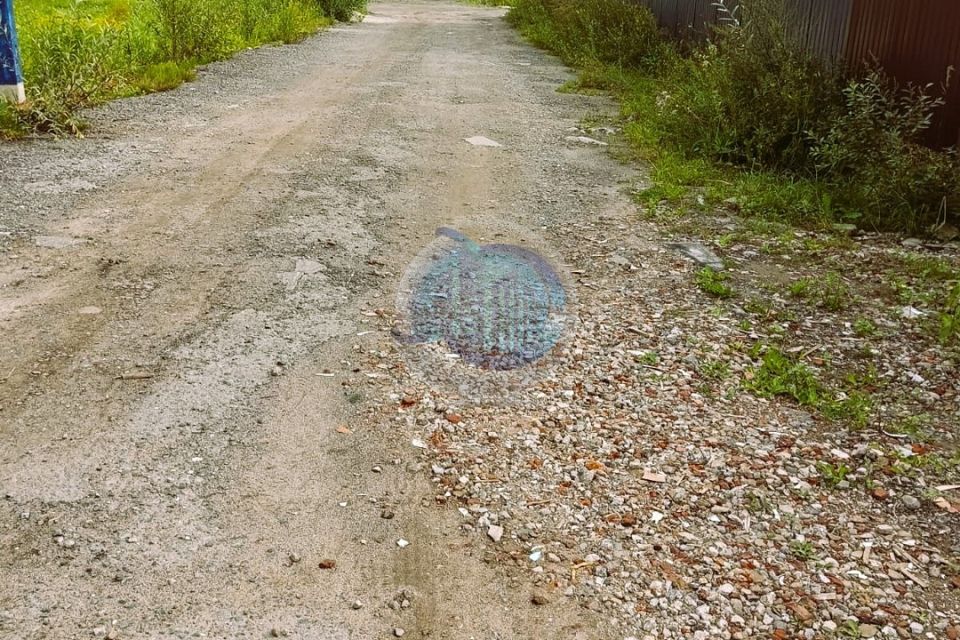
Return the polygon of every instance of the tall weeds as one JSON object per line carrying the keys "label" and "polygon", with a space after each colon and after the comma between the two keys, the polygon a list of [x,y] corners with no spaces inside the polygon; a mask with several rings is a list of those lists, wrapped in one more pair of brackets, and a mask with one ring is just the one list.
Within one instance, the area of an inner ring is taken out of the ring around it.
{"label": "tall weeds", "polygon": [[349,20],[353,12],[365,10],[365,0],[114,0],[97,14],[88,13],[80,3],[71,11],[47,9],[44,0],[22,0],[18,5],[18,19],[28,96],[28,104],[17,107],[0,103],[0,137],[14,137],[34,131],[64,135],[81,133],[83,124],[78,114],[81,109],[108,99],[145,92],[170,89],[195,76],[195,66],[226,57],[244,48],[272,42],[292,43],[300,40],[335,19]]}
{"label": "tall weeds", "polygon": [[540,0],[533,2],[521,0],[512,9],[507,18],[537,45],[554,51],[570,64],[583,66],[598,63],[610,64],[620,67],[642,67],[655,60],[662,42],[658,34],[656,22],[650,12],[638,4],[629,0],[582,0],[575,2],[564,0]]}
{"label": "tall weeds", "polygon": [[[804,218],[854,220],[863,226],[884,230],[922,231],[960,209],[960,164],[955,153],[929,149],[921,143],[936,111],[944,106],[932,87],[899,87],[878,68],[854,73],[810,55],[795,35],[797,20],[784,0],[741,0],[736,11],[723,2],[724,18],[705,43],[676,45],[659,36],[652,16],[644,7],[621,0],[519,0],[508,18],[534,43],[585,69],[582,82],[619,91],[626,113],[643,144],[674,150],[695,164],[705,159],[720,167],[736,167],[750,179],[739,182],[749,188],[766,185],[757,202],[776,205],[776,211]],[[799,190],[807,194],[794,205],[788,202]],[[783,184],[782,193],[771,193],[770,185]]]}

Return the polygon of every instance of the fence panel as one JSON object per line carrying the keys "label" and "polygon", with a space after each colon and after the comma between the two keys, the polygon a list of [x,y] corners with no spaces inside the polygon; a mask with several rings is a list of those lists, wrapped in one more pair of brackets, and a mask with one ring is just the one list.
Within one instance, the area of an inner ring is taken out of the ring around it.
{"label": "fence panel", "polygon": [[836,60],[844,56],[848,37],[853,0],[790,0],[797,6],[798,26],[801,40],[810,52],[826,60]]}
{"label": "fence panel", "polygon": [[943,144],[960,143],[960,79],[957,75],[960,70],[960,3],[955,0],[855,0],[851,17],[850,34],[845,56],[853,64],[863,64],[874,60],[902,83],[932,84],[939,88],[945,84],[947,106],[942,109],[931,133],[931,141]]}
{"label": "fence panel", "polygon": [[[960,143],[960,4],[960,0],[786,0],[791,23],[807,50],[826,60],[843,61],[855,69],[874,59],[902,83],[944,85],[947,103],[936,119],[930,138],[930,143],[948,145]],[[680,38],[703,38],[723,18],[715,0],[636,0],[652,10],[662,28]],[[727,0],[726,5],[731,9],[737,4],[737,0]],[[955,70],[946,84],[950,67]]]}

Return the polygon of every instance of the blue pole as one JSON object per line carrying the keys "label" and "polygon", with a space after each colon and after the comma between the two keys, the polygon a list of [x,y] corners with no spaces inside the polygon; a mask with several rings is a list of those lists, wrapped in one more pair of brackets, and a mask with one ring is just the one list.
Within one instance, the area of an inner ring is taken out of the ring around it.
{"label": "blue pole", "polygon": [[17,34],[14,21],[12,0],[0,0],[0,98],[17,103],[25,102],[25,97],[22,70]]}

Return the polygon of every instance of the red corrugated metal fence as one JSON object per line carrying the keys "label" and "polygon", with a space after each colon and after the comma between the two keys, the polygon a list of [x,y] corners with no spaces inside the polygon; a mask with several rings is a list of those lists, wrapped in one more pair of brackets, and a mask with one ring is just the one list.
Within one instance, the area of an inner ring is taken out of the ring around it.
{"label": "red corrugated metal fence", "polygon": [[960,78],[956,77],[960,69],[960,0],[854,0],[845,57],[852,65],[875,59],[892,75],[904,83],[925,84],[931,83],[939,87],[950,78],[946,91],[947,104],[935,122],[932,139],[946,144],[957,143],[960,139]]}
{"label": "red corrugated metal fence", "polygon": [[[960,143],[960,7],[960,0],[785,0],[800,39],[810,51],[826,59],[841,60],[855,69],[875,60],[903,84],[935,84],[938,90],[950,78],[945,90],[947,104],[937,116],[930,142],[947,145]],[[714,0],[638,0],[651,9],[663,28],[679,37],[703,35],[724,15]],[[727,0],[726,5],[732,9],[736,0]]]}

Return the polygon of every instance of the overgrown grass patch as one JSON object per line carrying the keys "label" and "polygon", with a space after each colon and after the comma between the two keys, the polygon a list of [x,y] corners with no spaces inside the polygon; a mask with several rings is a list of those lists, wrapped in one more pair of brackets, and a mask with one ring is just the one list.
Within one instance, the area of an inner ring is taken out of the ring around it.
{"label": "overgrown grass patch", "polygon": [[748,373],[743,387],[764,398],[784,397],[791,399],[801,406],[817,411],[826,418],[844,422],[855,428],[862,428],[869,422],[874,406],[871,394],[855,381],[848,380],[844,390],[836,391],[825,384],[811,368],[775,347],[764,347],[757,344],[756,349],[763,351],[760,365]]}
{"label": "overgrown grass patch", "polygon": [[[943,105],[932,88],[900,87],[875,68],[852,78],[806,54],[791,38],[775,1],[751,0],[751,18],[738,28],[726,27],[715,32],[707,45],[681,49],[655,36],[648,9],[622,0],[518,0],[508,17],[533,44],[550,50],[581,69],[580,79],[566,89],[610,91],[620,99],[626,137],[651,167],[652,187],[638,198],[652,210],[663,202],[691,210],[725,207],[747,215],[781,220],[811,228],[826,228],[834,222],[852,222],[869,229],[921,232],[960,207],[960,165],[955,154],[931,150],[919,144],[934,112]],[[606,42],[620,43],[615,49],[602,46]]]}
{"label": "overgrown grass patch", "polygon": [[137,88],[144,93],[150,93],[171,90],[186,82],[192,81],[196,76],[196,70],[190,65],[173,61],[169,61],[147,66],[134,81]]}
{"label": "overgrown grass patch", "polygon": [[63,135],[80,133],[84,126],[78,114],[82,109],[110,99],[173,88],[194,78],[197,65],[231,56],[242,49],[268,43],[295,43],[336,19],[349,20],[354,11],[365,9],[365,0],[84,0],[18,0],[15,6],[29,102],[22,106],[0,105],[0,138],[13,138],[35,132]]}
{"label": "overgrown grass patch", "polygon": [[698,271],[696,277],[696,283],[699,288],[710,295],[721,299],[730,298],[735,295],[733,288],[729,284],[729,278],[725,273],[717,271],[708,267],[705,267]]}

